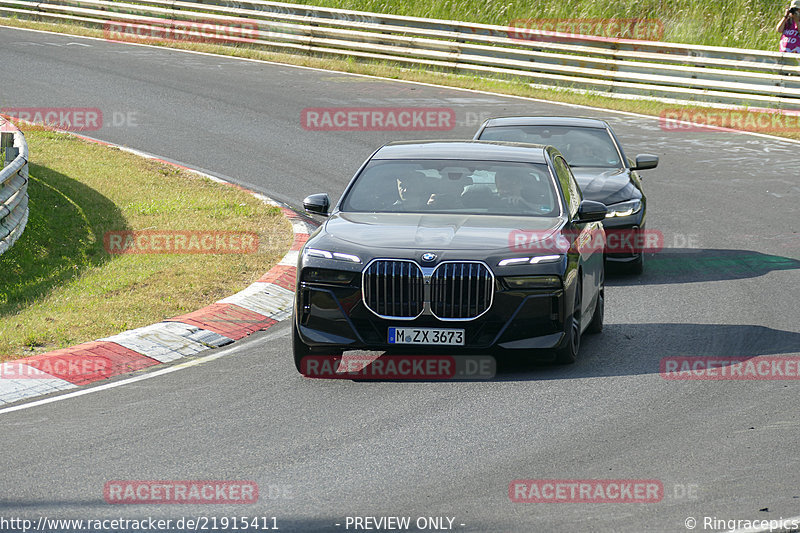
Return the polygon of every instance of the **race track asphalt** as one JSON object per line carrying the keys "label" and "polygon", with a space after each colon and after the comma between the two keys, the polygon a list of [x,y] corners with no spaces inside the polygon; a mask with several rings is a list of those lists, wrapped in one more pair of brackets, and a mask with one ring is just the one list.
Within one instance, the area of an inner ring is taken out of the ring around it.
{"label": "race track asphalt", "polygon": [[[668,356],[800,356],[800,244],[798,215],[800,144],[727,132],[664,131],[658,119],[321,71],[0,27],[0,63],[4,72],[0,107],[85,107],[101,109],[106,126],[85,134],[193,165],[295,205],[315,191],[338,196],[364,159],[384,142],[398,139],[471,137],[483,117],[520,114],[576,114],[609,120],[630,156],[643,152],[660,155],[659,168],[643,172],[648,200],[648,228],[664,233],[664,250],[648,255],[644,276],[609,275],[606,299],[606,326],[602,336],[585,336],[579,361],[570,367],[538,365],[506,369],[490,382],[366,382],[306,380],[294,371],[286,322],[225,349],[225,356],[153,377],[1,415],[0,517],[61,518],[275,516],[281,531],[344,531],[347,516],[452,516],[455,531],[686,531],[686,517],[718,519],[774,519],[800,515],[797,380],[671,381],[659,376],[659,361]],[[256,480],[262,495],[255,505],[108,505],[102,495],[108,480],[194,480]],[[457,127],[443,132],[327,132],[302,129],[301,111],[311,107],[421,107],[453,108]],[[633,479],[662,481],[665,495],[659,503],[511,503],[508,486],[514,479]]]}

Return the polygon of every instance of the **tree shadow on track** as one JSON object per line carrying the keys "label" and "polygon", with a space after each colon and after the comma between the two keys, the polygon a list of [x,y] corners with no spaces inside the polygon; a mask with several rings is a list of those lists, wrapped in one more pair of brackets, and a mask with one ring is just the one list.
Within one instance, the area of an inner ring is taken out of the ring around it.
{"label": "tree shadow on track", "polygon": [[[789,257],[765,254],[760,252],[745,250],[715,249],[686,249],[668,248],[656,253],[646,254],[644,274],[640,275],[625,275],[619,265],[611,264],[607,266],[607,285],[614,286],[673,284],[713,281],[745,279],[759,277],[774,271],[800,269],[800,260]],[[800,247],[793,250],[800,253]],[[792,251],[789,247],[786,252]]]}
{"label": "tree shadow on track", "polygon": [[[368,368],[383,360],[382,370],[393,356],[374,352],[347,352],[358,361],[356,375],[339,374],[339,379],[350,379],[354,381],[407,383],[412,382],[439,383],[501,381],[530,381],[658,374],[664,358],[689,357],[743,358],[772,355],[777,356],[800,355],[800,332],[786,331],[754,325],[651,323],[647,324],[607,324],[601,335],[583,335],[581,343],[581,351],[576,363],[571,365],[557,365],[552,362],[552,354],[547,352],[522,355],[501,353],[493,354],[495,365],[485,366],[480,361],[486,359],[487,355],[473,356],[454,354],[452,359],[472,360],[466,367],[473,369],[473,374],[457,372],[453,375],[433,372],[429,377],[386,378],[380,371]],[[307,377],[330,379],[330,375],[313,374]],[[456,370],[465,367],[465,362],[455,362]],[[493,368],[494,372],[480,373],[479,369]],[[319,356],[338,361],[340,356]],[[373,361],[363,364],[365,358]]]}
{"label": "tree shadow on track", "polygon": [[[417,382],[440,383],[500,381],[528,381],[656,374],[660,373],[662,360],[679,357],[750,358],[760,356],[773,356],[800,355],[800,332],[786,331],[755,325],[663,323],[607,324],[600,335],[583,335],[580,353],[576,363],[569,365],[558,365],[552,362],[553,354],[545,351],[525,354],[503,353],[490,354],[440,353],[428,374],[415,376],[394,372],[388,378],[385,370],[390,360],[395,359],[395,368],[399,369],[403,355],[372,352],[345,352],[355,366],[337,368],[341,355],[310,356],[330,361],[338,379],[350,379],[356,382]],[[439,372],[438,361],[454,359],[456,373]],[[405,362],[407,370],[413,368],[413,361],[431,356],[410,355]],[[310,378],[332,379],[332,373],[307,373]],[[493,364],[485,364],[486,358],[493,358]]]}
{"label": "tree shadow on track", "polygon": [[580,354],[576,363],[568,366],[558,366],[545,361],[503,360],[498,361],[499,370],[496,379],[504,381],[566,379],[585,377],[621,376],[651,374],[659,374],[663,358],[689,357],[748,358],[773,355],[777,356],[800,355],[800,332],[785,331],[757,325],[696,324],[673,323],[646,323],[642,324],[608,324],[601,335],[584,335]]}

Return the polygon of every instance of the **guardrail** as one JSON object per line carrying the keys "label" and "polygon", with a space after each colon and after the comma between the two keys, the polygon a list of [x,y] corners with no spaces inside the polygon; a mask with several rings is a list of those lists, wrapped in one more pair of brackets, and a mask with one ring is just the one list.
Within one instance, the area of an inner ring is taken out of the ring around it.
{"label": "guardrail", "polygon": [[27,188],[28,180],[28,147],[23,134],[17,128],[0,118],[0,143],[5,153],[2,170],[0,170],[0,255],[9,249],[23,232],[27,223],[29,213]]}
{"label": "guardrail", "polygon": [[[351,57],[498,77],[523,79],[534,85],[584,90],[626,98],[639,98],[710,105],[717,104],[800,110],[800,65],[796,54],[650,41],[561,34],[519,27],[478,24],[363,12],[258,0],[200,0],[196,1],[158,0],[119,2],[104,0],[52,0],[39,2],[23,0],[0,0],[0,16],[33,17],[46,20],[104,27],[110,39],[137,34],[142,41],[162,35],[175,40],[198,40],[263,47],[277,51]],[[203,36],[202,31],[212,24],[227,30]]]}

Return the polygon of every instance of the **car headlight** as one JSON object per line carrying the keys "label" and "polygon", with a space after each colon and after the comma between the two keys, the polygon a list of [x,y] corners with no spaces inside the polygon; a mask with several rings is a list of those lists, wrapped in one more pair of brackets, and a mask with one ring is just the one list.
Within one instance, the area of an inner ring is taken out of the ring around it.
{"label": "car headlight", "polygon": [[557,289],[562,287],[561,278],[558,276],[548,275],[550,276],[509,276],[502,278],[507,288],[512,289]]}
{"label": "car headlight", "polygon": [[640,211],[642,206],[641,200],[637,199],[606,206],[607,208],[606,218],[630,216]]}
{"label": "car headlight", "polygon": [[305,282],[338,284],[347,285],[351,284],[357,273],[353,272],[316,268],[307,268],[302,271],[301,281]]}
{"label": "car headlight", "polygon": [[360,264],[362,259],[355,255],[337,252],[332,252],[325,250],[310,248],[305,249],[305,254],[310,257],[329,259],[344,261]]}
{"label": "car headlight", "polygon": [[504,266],[524,264],[528,263],[531,264],[552,263],[560,261],[564,256],[555,254],[553,255],[545,255],[529,257],[518,257],[501,260],[498,264],[498,266]]}

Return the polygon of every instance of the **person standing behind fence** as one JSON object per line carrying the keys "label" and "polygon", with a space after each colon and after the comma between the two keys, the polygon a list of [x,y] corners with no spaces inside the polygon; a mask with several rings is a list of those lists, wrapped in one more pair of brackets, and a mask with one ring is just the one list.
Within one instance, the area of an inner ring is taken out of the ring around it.
{"label": "person standing behind fence", "polygon": [[780,41],[780,52],[789,52],[800,53],[800,37],[798,34],[798,25],[800,22],[800,0],[792,0],[792,1],[783,18],[775,29],[782,34]]}

